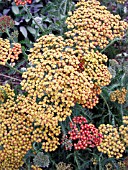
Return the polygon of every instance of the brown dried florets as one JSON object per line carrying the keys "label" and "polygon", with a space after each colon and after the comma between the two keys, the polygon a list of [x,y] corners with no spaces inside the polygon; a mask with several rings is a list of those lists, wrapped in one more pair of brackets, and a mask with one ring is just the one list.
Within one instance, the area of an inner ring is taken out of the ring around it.
{"label": "brown dried florets", "polygon": [[38,104],[29,97],[26,97],[22,95],[18,95],[16,100],[13,99],[15,98],[8,98],[5,103],[2,103],[0,107],[1,107],[0,112],[0,146],[2,149],[0,152],[1,157],[0,158],[0,164],[2,169],[10,170],[10,168],[14,169],[18,169],[23,163],[22,159],[28,150],[31,149],[33,141],[34,142],[42,142],[42,150],[43,148],[46,152],[51,151],[53,151],[58,147],[59,143],[58,135],[60,134],[60,128],[58,125],[58,121],[53,116],[51,112],[46,115],[44,114],[45,108],[42,108],[42,106]]}
{"label": "brown dried florets", "polygon": [[9,16],[4,15],[6,16],[1,16],[0,19],[0,32],[4,32],[7,30],[5,29],[13,28],[14,27],[14,23],[13,19]]}
{"label": "brown dried florets", "polygon": [[12,61],[10,62],[15,62],[13,61],[18,59],[18,56],[21,52],[22,54],[21,48],[21,44],[17,43],[14,43],[10,44],[9,40],[5,39],[4,41],[1,37],[0,40],[0,52],[1,50],[0,57],[0,63],[1,65],[5,65],[8,60]]}
{"label": "brown dried florets", "polygon": [[117,101],[119,104],[123,104],[126,100],[127,89],[126,91],[125,87],[123,87],[123,88],[119,90],[119,89],[116,90],[110,93],[110,100],[113,102]]}
{"label": "brown dried florets", "polygon": [[56,166],[56,170],[72,170],[74,168],[70,166],[72,165],[71,164],[67,164],[63,162],[59,162]]}
{"label": "brown dried florets", "polygon": [[108,154],[108,157],[116,157],[117,159],[123,156],[122,154],[125,150],[125,148],[124,141],[123,143],[119,135],[118,130],[111,125],[107,124],[108,125],[102,124],[101,124],[98,129],[99,129],[99,132],[103,135],[103,139],[100,145],[100,146],[97,147],[100,152],[104,152],[102,153]]}
{"label": "brown dried florets", "polygon": [[109,12],[105,6],[101,6],[99,1],[95,0],[90,0],[86,1],[84,0],[80,0],[76,5],[76,10],[68,17],[66,21],[69,31],[64,34],[67,36],[67,41],[66,41],[68,45],[76,48],[76,50],[86,51],[97,48],[98,49],[103,49],[108,44],[110,40],[112,40],[117,37],[119,38],[123,36],[124,35],[124,31],[128,26],[126,22],[119,20],[121,19],[119,15],[115,15],[115,16]]}

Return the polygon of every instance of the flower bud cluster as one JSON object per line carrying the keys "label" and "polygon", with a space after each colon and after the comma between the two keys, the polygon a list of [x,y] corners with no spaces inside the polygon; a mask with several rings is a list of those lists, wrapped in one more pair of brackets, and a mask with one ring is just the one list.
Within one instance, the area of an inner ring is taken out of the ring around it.
{"label": "flower bud cluster", "polygon": [[9,16],[8,16],[4,15],[6,16],[1,16],[0,19],[0,32],[6,32],[7,29],[13,28],[15,23],[14,23],[13,19]]}
{"label": "flower bud cluster", "polygon": [[21,48],[21,44],[17,43],[10,44],[9,40],[5,39],[4,41],[1,37],[0,40],[0,52],[1,50],[0,57],[0,63],[1,65],[5,65],[8,60],[11,60],[9,61],[14,62],[15,58],[17,61],[18,57],[18,56],[21,52],[22,54]]}
{"label": "flower bud cluster", "polygon": [[17,6],[20,5],[24,5],[28,3],[31,4],[32,2],[32,0],[14,0]]}
{"label": "flower bud cluster", "polygon": [[105,48],[109,41],[115,39],[113,38],[122,37],[124,34],[124,30],[127,29],[127,25],[128,26],[127,22],[121,21],[119,20],[121,19],[119,15],[115,15],[115,16],[109,12],[105,6],[101,6],[99,1],[95,0],[90,0],[86,1],[84,0],[80,0],[76,5],[76,10],[72,13],[74,14],[69,13],[70,16],[68,17],[66,21],[69,31],[64,34],[67,36],[67,44],[68,44],[73,47],[77,49],[75,50],[80,50],[85,52],[89,50],[97,48],[97,49],[101,49]]}
{"label": "flower bud cluster", "polygon": [[87,121],[85,117],[81,116],[78,116],[73,118],[72,122],[70,122],[70,125],[71,131],[70,131],[67,133],[71,136],[69,138],[73,141],[74,147],[75,150],[86,149],[88,147],[92,147],[92,148],[96,146],[99,146],[102,140],[102,136],[99,132],[97,128],[92,124],[87,124]]}
{"label": "flower bud cluster", "polygon": [[103,135],[103,139],[99,146],[97,147],[99,151],[104,153],[107,154],[109,158],[112,157],[116,157],[118,159],[124,155],[121,154],[125,151],[125,147],[124,144],[121,139],[118,132],[117,128],[116,128],[111,125],[107,124],[108,125],[102,124],[101,124],[98,129],[99,129],[99,132]]}
{"label": "flower bud cluster", "polygon": [[[26,97],[22,95],[17,95],[17,99],[11,98],[13,97],[8,98],[5,102],[0,105],[1,109],[0,110],[0,146],[3,150],[0,150],[0,163],[2,169],[4,169],[8,170],[13,169],[18,170],[20,166],[24,165],[22,160],[27,151],[31,149],[32,147],[32,143],[35,142],[41,142],[42,144],[42,150],[43,148],[46,152],[50,151],[53,151],[58,147],[59,143],[59,139],[58,137],[60,133],[60,128],[58,125],[58,121],[53,116],[51,112],[48,112],[46,115],[44,114],[45,110],[40,104],[38,104],[29,97]],[[11,96],[13,95],[9,93],[10,97]],[[8,90],[6,93],[8,94]]]}
{"label": "flower bud cluster", "polygon": [[116,90],[110,93],[110,100],[113,102],[117,101],[119,104],[123,104],[126,100],[127,89],[126,91],[125,87],[123,87],[123,88],[119,90],[119,89]]}
{"label": "flower bud cluster", "polygon": [[121,138],[127,148],[128,146],[128,116],[123,116],[123,122],[124,124],[119,127],[119,131],[121,135]]}

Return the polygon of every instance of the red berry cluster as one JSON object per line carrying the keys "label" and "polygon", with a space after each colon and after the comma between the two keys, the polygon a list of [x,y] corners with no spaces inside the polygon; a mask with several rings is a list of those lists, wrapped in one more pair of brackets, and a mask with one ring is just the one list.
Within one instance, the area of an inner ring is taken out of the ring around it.
{"label": "red berry cluster", "polygon": [[15,0],[15,2],[17,6],[20,5],[24,5],[28,3],[31,4],[32,2],[32,0]]}
{"label": "red berry cluster", "polygon": [[68,132],[69,136],[70,134],[70,139],[74,141],[74,148],[77,150],[82,149],[86,149],[88,147],[93,147],[97,146],[102,142],[102,138],[103,138],[102,134],[99,133],[97,128],[92,124],[87,124],[87,122],[86,118],[85,118],[81,116],[78,116],[73,118],[72,122],[70,122],[70,125],[71,131]]}

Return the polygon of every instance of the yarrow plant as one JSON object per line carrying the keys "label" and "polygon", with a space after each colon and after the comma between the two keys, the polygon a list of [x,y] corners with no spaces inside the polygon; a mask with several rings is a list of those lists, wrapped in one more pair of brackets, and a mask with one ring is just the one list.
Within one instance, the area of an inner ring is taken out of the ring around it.
{"label": "yarrow plant", "polygon": [[[110,59],[109,52],[113,54],[113,50],[120,42],[120,38],[127,42],[127,37],[126,30],[128,27],[128,23],[122,20],[119,15],[114,15],[104,6],[98,0],[79,0],[74,6],[74,11],[70,6],[69,0],[57,0],[58,3],[37,0],[32,2],[31,0],[17,0],[7,3],[12,6],[4,10],[0,19],[0,29],[1,33],[0,44],[0,61],[1,69],[0,78],[2,77],[0,84],[0,170],[26,169],[39,170],[43,168],[51,170],[60,169],[66,170],[73,169],[79,170],[86,169],[106,169],[109,167],[116,168],[122,160],[127,164],[127,157],[128,137],[127,86],[127,53],[121,53],[121,57],[125,57],[124,61],[118,59],[120,49],[114,49],[115,59]],[[64,28],[58,32],[60,26],[55,14],[61,12],[61,20],[66,20],[64,24]],[[53,23],[57,25],[51,30],[49,30],[49,24],[51,28]],[[13,11],[12,18],[3,14],[9,14]],[[50,9],[56,4],[61,6]],[[25,39],[21,38],[23,34]],[[32,38],[29,33],[33,34]],[[16,17],[16,21],[12,20]],[[40,18],[40,22],[36,21]]]}

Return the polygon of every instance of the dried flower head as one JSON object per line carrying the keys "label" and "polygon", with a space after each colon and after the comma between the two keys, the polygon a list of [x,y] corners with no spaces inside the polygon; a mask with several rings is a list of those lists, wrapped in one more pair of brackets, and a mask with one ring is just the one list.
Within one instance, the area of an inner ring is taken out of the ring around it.
{"label": "dried flower head", "polygon": [[41,152],[37,153],[37,154],[34,158],[33,160],[34,164],[35,165],[39,167],[48,167],[50,162],[49,160],[49,156],[44,154],[43,152]]}
{"label": "dried flower head", "polygon": [[71,167],[71,164],[67,164],[63,162],[59,162],[56,166],[56,170],[73,170],[73,167]]}
{"label": "dried flower head", "polygon": [[119,89],[116,90],[110,93],[110,99],[113,103],[114,101],[115,103],[116,99],[119,104],[123,104],[126,100],[127,89],[126,91],[125,87],[123,87],[123,88],[119,90]]}
{"label": "dried flower head", "polygon": [[0,19],[0,32],[4,32],[8,29],[13,28],[15,23],[14,23],[13,19],[9,16],[8,16],[4,15],[6,16],[1,16]]}

